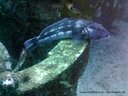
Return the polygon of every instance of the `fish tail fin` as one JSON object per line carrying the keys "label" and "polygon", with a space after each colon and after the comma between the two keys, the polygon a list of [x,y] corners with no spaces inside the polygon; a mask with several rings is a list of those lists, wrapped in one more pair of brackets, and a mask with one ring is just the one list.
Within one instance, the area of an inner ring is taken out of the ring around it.
{"label": "fish tail fin", "polygon": [[24,45],[26,52],[30,52],[34,50],[38,45],[37,37],[34,37],[24,42]]}

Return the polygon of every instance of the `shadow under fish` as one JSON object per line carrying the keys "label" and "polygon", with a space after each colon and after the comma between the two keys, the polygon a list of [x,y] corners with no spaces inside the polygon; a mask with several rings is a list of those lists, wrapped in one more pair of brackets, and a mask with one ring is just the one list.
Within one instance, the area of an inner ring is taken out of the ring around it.
{"label": "shadow under fish", "polygon": [[84,40],[88,39],[95,40],[105,38],[109,36],[110,36],[110,34],[101,24],[87,20],[80,19],[74,18],[66,18],[64,19],[63,19],[47,27],[44,30],[43,29],[39,35],[24,42],[24,44],[26,52],[30,53],[31,52],[36,48],[39,46],[58,40],[67,39],[73,39]]}

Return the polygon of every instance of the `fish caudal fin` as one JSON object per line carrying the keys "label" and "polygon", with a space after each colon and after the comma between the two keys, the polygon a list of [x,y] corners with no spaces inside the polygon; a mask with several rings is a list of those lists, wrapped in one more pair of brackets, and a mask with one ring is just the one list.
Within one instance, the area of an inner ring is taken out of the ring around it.
{"label": "fish caudal fin", "polygon": [[32,51],[38,46],[37,41],[37,37],[33,37],[35,38],[32,38],[24,42],[24,45],[26,52],[30,53]]}

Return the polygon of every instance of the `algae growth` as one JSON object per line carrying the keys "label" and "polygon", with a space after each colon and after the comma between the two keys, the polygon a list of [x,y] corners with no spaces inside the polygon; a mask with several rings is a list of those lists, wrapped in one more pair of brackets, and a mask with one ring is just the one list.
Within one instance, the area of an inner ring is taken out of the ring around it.
{"label": "algae growth", "polygon": [[[34,88],[38,88],[39,86],[43,85],[49,81],[54,79],[72,65],[76,59],[80,56],[86,47],[87,46],[87,42],[80,44],[76,44],[73,42],[69,40],[67,41],[62,41],[49,52],[48,58],[46,58],[46,59],[42,61],[37,64],[36,64],[30,68],[28,68],[17,73],[16,74],[19,78],[22,81],[20,81],[18,90],[22,92],[24,92],[28,90],[30,90]],[[23,78],[26,78],[24,77],[28,77],[28,80],[25,82],[23,82]]]}

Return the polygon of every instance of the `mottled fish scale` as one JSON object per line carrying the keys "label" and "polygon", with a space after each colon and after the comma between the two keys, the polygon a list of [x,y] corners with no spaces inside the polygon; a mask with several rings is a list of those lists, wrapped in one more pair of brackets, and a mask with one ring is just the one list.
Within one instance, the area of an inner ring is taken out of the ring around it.
{"label": "mottled fish scale", "polygon": [[25,40],[24,46],[25,44],[26,51],[30,52],[40,45],[42,45],[46,43],[56,41],[54,40],[69,39],[75,38],[80,39],[99,39],[104,38],[109,36],[109,32],[100,24],[95,22],[91,22],[88,20],[79,19],[73,18],[68,18],[61,20],[49,26],[40,32],[39,36],[32,38],[26,41]]}
{"label": "mottled fish scale", "polygon": [[72,19],[66,18],[64,19],[59,21],[49,26],[43,30],[41,32],[39,35],[40,36],[44,35],[45,33],[45,35],[52,32],[57,32],[55,31],[60,30],[61,32],[61,29],[66,28],[73,28],[73,27],[76,23],[76,21],[83,21],[87,23],[89,23],[85,21],[85,20],[73,18]]}
{"label": "mottled fish scale", "polygon": [[[84,25],[82,22],[83,21],[85,22],[86,21],[80,19],[71,19],[68,18],[64,19],[60,21],[59,21],[56,23],[51,25],[43,30],[39,36],[39,39],[44,38],[48,36],[51,36],[53,34],[57,34],[59,32],[64,32],[65,33],[67,31],[71,31],[75,34],[76,32],[76,34],[80,32],[82,29],[83,31],[83,29],[87,24]],[[90,22],[86,22],[87,23],[88,23]]]}
{"label": "mottled fish scale", "polygon": [[64,18],[66,19],[63,19],[47,27],[43,30],[42,29],[41,33],[38,35],[41,36],[48,32],[52,32],[58,30],[58,28],[57,30],[58,26],[65,26],[62,24],[68,24],[69,18]]}

